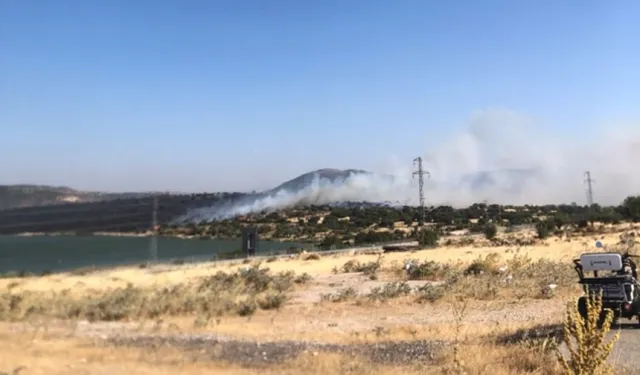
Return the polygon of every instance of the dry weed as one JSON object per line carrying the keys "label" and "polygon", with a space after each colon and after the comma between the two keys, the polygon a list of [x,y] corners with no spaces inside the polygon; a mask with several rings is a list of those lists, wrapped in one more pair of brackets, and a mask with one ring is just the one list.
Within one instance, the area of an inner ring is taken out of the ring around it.
{"label": "dry weed", "polygon": [[[602,296],[593,294],[586,298],[587,306],[587,315],[586,320],[581,316],[576,305],[571,304],[567,306],[564,327],[564,341],[570,353],[569,360],[565,359],[558,350],[557,356],[566,375],[589,375],[613,373],[613,369],[605,363],[619,337],[619,331],[607,344],[605,340],[613,321],[613,312],[609,310],[603,310]],[[605,317],[601,319],[604,311]]]}

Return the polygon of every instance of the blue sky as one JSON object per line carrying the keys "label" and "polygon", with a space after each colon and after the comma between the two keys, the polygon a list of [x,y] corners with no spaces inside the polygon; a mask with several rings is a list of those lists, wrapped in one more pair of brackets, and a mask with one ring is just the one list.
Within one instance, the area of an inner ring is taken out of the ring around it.
{"label": "blue sky", "polygon": [[386,168],[391,158],[407,163],[440,144],[466,125],[472,112],[486,108],[502,108],[536,118],[536,126],[560,139],[587,137],[608,121],[637,118],[640,99],[640,2],[580,0],[465,1],[277,0],[180,1],[122,0],[100,1],[30,1],[0,1],[0,159],[10,161],[1,168],[0,183],[44,183],[103,190],[248,190],[265,188],[310,170],[327,167],[375,169]]}

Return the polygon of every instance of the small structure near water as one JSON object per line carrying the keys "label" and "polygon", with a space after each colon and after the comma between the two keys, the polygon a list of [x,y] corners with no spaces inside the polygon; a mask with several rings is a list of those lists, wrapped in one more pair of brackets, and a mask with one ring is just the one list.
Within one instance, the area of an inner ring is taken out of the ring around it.
{"label": "small structure near water", "polygon": [[246,227],[242,229],[242,250],[246,257],[255,256],[257,252],[258,248],[258,243],[259,239],[257,227]]}

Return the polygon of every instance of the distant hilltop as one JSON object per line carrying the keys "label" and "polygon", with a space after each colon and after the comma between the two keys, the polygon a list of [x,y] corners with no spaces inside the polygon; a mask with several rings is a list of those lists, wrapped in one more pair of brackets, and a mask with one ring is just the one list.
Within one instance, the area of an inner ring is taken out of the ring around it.
{"label": "distant hilltop", "polygon": [[331,183],[334,183],[345,180],[353,175],[364,174],[372,174],[372,172],[365,171],[365,170],[351,169],[342,170],[338,169],[325,168],[303,174],[295,178],[285,182],[270,190],[266,194],[273,193],[284,190],[291,191],[298,191],[304,189],[318,180],[327,180]]}

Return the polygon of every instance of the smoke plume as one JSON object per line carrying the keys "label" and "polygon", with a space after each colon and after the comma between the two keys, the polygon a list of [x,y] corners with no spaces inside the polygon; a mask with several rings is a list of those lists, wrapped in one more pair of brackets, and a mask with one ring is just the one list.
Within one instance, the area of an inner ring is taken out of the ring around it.
{"label": "smoke plume", "polygon": [[[448,205],[460,207],[483,201],[501,204],[551,204],[572,203],[585,204],[586,197],[583,173],[588,170],[596,181],[593,186],[595,202],[604,205],[618,204],[627,196],[640,192],[640,175],[638,171],[640,159],[640,121],[604,124],[600,129],[575,128],[574,134],[565,135],[567,128],[547,131],[534,119],[509,110],[487,109],[471,113],[465,126],[436,147],[422,155],[424,168],[430,172],[431,178],[425,180],[426,205]],[[338,178],[324,178],[317,172],[306,186],[272,191],[257,197],[193,211],[181,219],[191,221],[222,219],[264,210],[277,210],[301,204],[330,204],[348,201],[387,202],[393,204],[418,205],[417,179],[412,178],[411,160],[407,160],[406,166],[397,168],[390,173],[346,173]]]}

